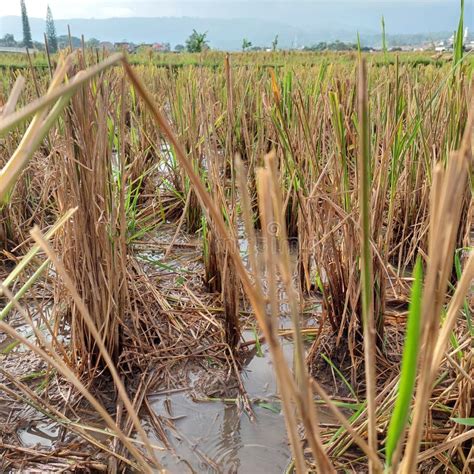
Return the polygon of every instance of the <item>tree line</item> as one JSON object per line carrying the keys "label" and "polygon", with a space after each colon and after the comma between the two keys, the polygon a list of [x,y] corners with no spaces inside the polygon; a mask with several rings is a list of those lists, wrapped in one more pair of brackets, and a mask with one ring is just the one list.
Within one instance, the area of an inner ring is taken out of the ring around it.
{"label": "tree line", "polygon": [[[40,50],[43,46],[41,43],[33,42],[25,0],[20,0],[21,13],[23,36],[23,42],[17,42],[12,34],[6,34],[0,41],[0,46],[14,47],[15,46],[22,46],[31,49],[36,46]],[[60,46],[64,46],[68,44],[68,36],[63,35],[58,38],[52,13],[50,6],[48,4],[46,14],[46,21],[44,37],[44,41],[45,45],[51,53],[57,52]],[[184,45],[178,44],[175,48],[176,52],[186,51],[192,53],[198,53],[210,49],[207,36],[208,32],[201,33],[194,29],[186,41]],[[318,44],[304,47],[303,50],[318,51],[330,50],[341,51],[355,50],[358,47],[354,44],[345,43],[338,41],[331,43],[322,42]],[[243,38],[242,45],[242,51],[257,51],[265,49],[257,46],[253,46],[252,42],[246,38]],[[276,51],[278,47],[278,35],[276,35],[271,46],[271,51]],[[98,46],[100,41],[92,39],[88,42],[90,46]],[[78,38],[76,42],[81,42]]]}

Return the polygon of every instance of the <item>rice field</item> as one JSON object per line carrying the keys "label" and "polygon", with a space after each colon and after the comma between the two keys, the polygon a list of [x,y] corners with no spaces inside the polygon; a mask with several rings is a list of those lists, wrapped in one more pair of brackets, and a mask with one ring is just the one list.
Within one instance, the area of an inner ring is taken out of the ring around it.
{"label": "rice field", "polygon": [[473,237],[473,61],[460,44],[451,55],[372,53],[208,53],[130,56],[85,50],[32,57],[0,55],[0,353],[0,472],[276,472],[469,473],[474,466]]}

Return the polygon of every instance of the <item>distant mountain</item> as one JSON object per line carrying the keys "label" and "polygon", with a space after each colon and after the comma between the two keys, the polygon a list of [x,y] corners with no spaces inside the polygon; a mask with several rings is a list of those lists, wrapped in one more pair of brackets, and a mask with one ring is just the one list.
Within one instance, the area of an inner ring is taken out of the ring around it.
{"label": "distant mountain", "polygon": [[[146,43],[166,41],[174,45],[179,43],[183,44],[194,28],[201,32],[207,31],[209,40],[212,47],[223,49],[233,49],[240,48],[243,37],[249,37],[254,44],[265,45],[270,45],[276,34],[279,34],[280,45],[291,45],[295,38],[301,38],[301,42],[313,38],[323,38],[326,34],[310,35],[305,29],[274,21],[254,19],[232,19],[176,18],[117,18],[94,20],[75,19],[67,20],[55,20],[58,35],[67,34],[67,25],[69,24],[73,35],[78,36],[82,34],[87,38],[95,37],[101,40],[112,41],[132,41],[138,43]],[[13,33],[18,40],[22,37],[21,17],[8,16],[0,19],[0,37],[7,33]],[[30,22],[33,38],[42,41],[45,23],[42,19],[30,18]]]}
{"label": "distant mountain", "polygon": [[[279,47],[310,45],[322,41],[338,40],[355,42],[357,30],[367,45],[380,44],[380,21],[383,13],[388,35],[406,35],[423,34],[426,39],[439,37],[440,32],[450,35],[457,26],[459,11],[458,1],[449,0],[377,1],[344,1],[336,0],[332,2],[296,2],[292,5],[288,2],[237,2],[217,4],[210,17],[185,17],[82,19],[56,20],[57,35],[67,34],[67,24],[71,27],[72,34],[76,36],[84,35],[86,39],[94,37],[104,41],[165,42],[175,45],[179,43],[183,44],[193,29],[207,32],[211,47],[231,50],[240,48],[243,37],[248,38],[254,45],[269,46],[275,35],[279,34]],[[7,33],[13,33],[18,40],[22,35],[20,16],[0,17],[0,37]],[[42,42],[45,25],[42,19],[30,18],[30,22],[33,38]],[[467,0],[465,17],[466,25],[472,29],[473,25],[472,1]],[[211,10],[203,7],[203,15]]]}

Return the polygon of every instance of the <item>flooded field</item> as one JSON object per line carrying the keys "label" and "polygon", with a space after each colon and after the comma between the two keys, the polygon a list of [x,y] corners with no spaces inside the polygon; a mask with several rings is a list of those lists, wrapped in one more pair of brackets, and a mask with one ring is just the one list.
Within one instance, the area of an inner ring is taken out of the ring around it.
{"label": "flooded field", "polygon": [[[474,104],[471,83],[474,61],[464,53],[461,33],[453,52],[432,57],[402,52],[255,52],[170,55],[169,67],[157,66],[153,52],[143,57],[83,49],[34,58],[32,64],[3,66],[0,88],[0,472],[215,473],[237,474],[367,472],[377,474],[468,473],[474,460],[472,420],[473,258],[472,139]],[[42,59],[49,67],[34,67]]]}

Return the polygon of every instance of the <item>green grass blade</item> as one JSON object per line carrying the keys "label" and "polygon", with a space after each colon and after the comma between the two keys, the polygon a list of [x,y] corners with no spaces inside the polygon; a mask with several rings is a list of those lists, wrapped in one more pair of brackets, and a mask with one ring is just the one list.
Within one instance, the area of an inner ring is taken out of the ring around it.
{"label": "green grass blade", "polygon": [[461,6],[460,17],[457,31],[456,31],[454,47],[454,64],[458,63],[462,60],[463,54],[463,47],[464,25],[464,0],[461,0]]}
{"label": "green grass blade", "polygon": [[47,268],[49,264],[49,260],[46,260],[34,273],[21,288],[14,296],[12,300],[8,302],[4,308],[0,312],[0,320],[3,320],[9,313],[13,307],[26,293],[32,286],[40,277]]}
{"label": "green grass blade", "polygon": [[420,339],[420,330],[423,277],[423,272],[421,258],[418,256],[413,274],[414,280],[411,292],[406,333],[397,398],[388,429],[386,445],[386,457],[388,466],[392,464],[392,459],[406,426],[408,419],[412,397],[414,390],[416,378]]}
{"label": "green grass blade", "polygon": [[357,394],[352,386],[349,382],[344,376],[341,372],[332,361],[331,359],[324,354],[321,354],[322,358],[326,361],[337,374],[348,389],[354,398],[354,399],[358,400]]}
{"label": "green grass blade", "polygon": [[465,425],[468,426],[474,426],[474,418],[451,418],[451,420],[459,424]]}

